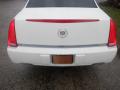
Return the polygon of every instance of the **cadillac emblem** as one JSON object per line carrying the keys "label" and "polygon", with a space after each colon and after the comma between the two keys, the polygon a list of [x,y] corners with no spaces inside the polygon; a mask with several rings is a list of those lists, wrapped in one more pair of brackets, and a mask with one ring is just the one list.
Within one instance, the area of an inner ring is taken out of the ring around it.
{"label": "cadillac emblem", "polygon": [[68,32],[65,28],[64,30],[59,30],[58,32],[58,36],[61,38],[66,38],[68,34]]}

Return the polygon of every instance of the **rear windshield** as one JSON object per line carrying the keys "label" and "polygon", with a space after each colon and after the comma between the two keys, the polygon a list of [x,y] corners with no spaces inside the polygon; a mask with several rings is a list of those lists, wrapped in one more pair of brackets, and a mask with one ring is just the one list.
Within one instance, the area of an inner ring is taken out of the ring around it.
{"label": "rear windshield", "polygon": [[86,7],[95,8],[97,7],[94,1],[95,0],[29,0],[28,5],[27,3],[27,8],[38,7],[85,7],[88,8]]}

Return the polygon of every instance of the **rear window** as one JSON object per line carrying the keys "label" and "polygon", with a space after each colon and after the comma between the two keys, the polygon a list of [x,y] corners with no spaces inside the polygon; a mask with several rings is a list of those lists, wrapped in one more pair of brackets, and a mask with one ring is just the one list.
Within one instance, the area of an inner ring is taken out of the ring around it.
{"label": "rear window", "polygon": [[97,7],[94,1],[95,0],[29,0],[28,5],[27,3],[27,8],[31,8],[34,7],[32,8],[37,7],[85,7],[88,8],[86,7],[95,8]]}

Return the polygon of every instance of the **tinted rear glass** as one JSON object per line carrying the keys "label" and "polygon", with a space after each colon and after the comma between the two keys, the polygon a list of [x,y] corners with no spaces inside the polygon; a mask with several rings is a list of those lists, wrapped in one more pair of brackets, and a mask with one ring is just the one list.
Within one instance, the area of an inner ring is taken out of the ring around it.
{"label": "tinted rear glass", "polygon": [[95,0],[29,0],[29,2],[27,6],[27,8],[34,7],[89,7],[96,8],[97,7],[94,1]]}

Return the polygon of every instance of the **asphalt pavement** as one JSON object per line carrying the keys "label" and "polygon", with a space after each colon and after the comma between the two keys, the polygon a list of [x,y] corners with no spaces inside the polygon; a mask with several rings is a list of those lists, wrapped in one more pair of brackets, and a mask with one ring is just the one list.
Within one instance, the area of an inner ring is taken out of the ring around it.
{"label": "asphalt pavement", "polygon": [[25,0],[0,0],[0,90],[120,90],[120,51],[118,51],[118,54],[115,59],[111,63],[99,65],[86,66],[82,67],[72,67],[66,68],[50,67],[46,67],[36,66],[21,64],[16,64],[12,63],[8,57],[6,49],[7,45],[7,34],[10,20],[22,9],[25,4]]}

